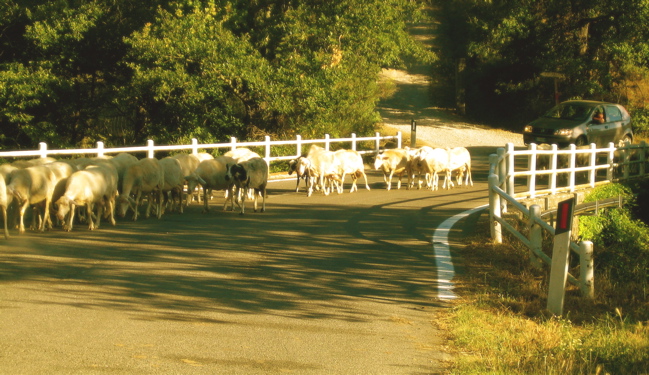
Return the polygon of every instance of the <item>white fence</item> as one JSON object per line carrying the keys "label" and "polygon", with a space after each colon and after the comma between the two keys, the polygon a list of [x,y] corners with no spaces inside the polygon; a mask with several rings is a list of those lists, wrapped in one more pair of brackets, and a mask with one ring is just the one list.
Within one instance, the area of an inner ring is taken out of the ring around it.
{"label": "white fence", "polygon": [[[516,150],[513,144],[508,144],[490,156],[489,187],[489,196],[491,236],[495,243],[502,243],[502,228],[506,230],[522,242],[530,251],[530,258],[534,264],[546,263],[551,265],[551,259],[543,251],[543,230],[554,237],[555,229],[541,218],[541,208],[537,204],[527,208],[518,200],[566,192],[570,193],[623,179],[646,176],[647,170],[647,143],[633,145],[629,144],[617,148],[612,142],[608,147],[597,149],[594,144],[586,148],[578,148],[573,145],[567,150],[558,150],[555,144],[549,149],[539,149],[535,144],[531,144],[528,149]],[[568,274],[568,281],[579,287],[583,295],[590,298],[594,296],[592,265],[592,243],[585,241],[578,244],[571,242],[569,247],[580,256],[580,274],[578,278]],[[528,234],[524,234],[503,218],[510,205],[520,212]],[[541,163],[545,169],[537,168]]]}
{"label": "white fence", "polygon": [[[295,140],[273,141],[267,135],[264,141],[256,142],[238,142],[236,138],[232,137],[230,143],[199,144],[197,139],[192,139],[192,145],[155,145],[153,140],[149,140],[145,146],[105,148],[103,142],[97,142],[97,147],[93,149],[61,149],[57,150],[49,149],[46,143],[41,142],[39,150],[21,151],[0,151],[0,158],[42,157],[66,155],[70,156],[77,155],[102,156],[108,154],[145,152],[148,158],[154,158],[157,151],[176,151],[189,150],[195,154],[200,150],[213,149],[227,149],[232,150],[243,147],[260,147],[264,149],[263,157],[268,163],[294,159],[303,154],[303,146],[313,144],[324,144],[324,148],[329,150],[332,143],[341,143],[345,145],[349,144],[349,149],[355,150],[362,154],[379,153],[381,141],[393,140],[397,142],[397,147],[401,147],[402,138],[400,132],[393,136],[381,136],[378,132],[372,137],[358,137],[353,133],[350,138],[331,138],[327,133],[324,139],[304,140],[298,135]],[[286,153],[286,146],[295,146],[295,154],[287,155],[280,155],[272,151],[278,151]],[[371,147],[359,148],[360,143],[371,144]]]}

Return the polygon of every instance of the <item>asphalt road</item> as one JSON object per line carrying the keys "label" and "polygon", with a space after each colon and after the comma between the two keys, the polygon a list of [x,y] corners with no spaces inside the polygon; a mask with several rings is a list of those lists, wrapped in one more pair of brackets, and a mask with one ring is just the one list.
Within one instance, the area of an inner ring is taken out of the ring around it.
{"label": "asphalt road", "polygon": [[[295,180],[270,183],[266,213],[254,213],[249,205],[245,215],[221,211],[222,197],[215,198],[211,213],[201,215],[201,206],[194,202],[185,213],[132,221],[121,218],[114,228],[104,221],[100,229],[91,232],[80,224],[70,233],[57,229],[44,233],[29,232],[0,242],[0,374],[256,374],[279,373],[314,374],[440,374],[449,356],[442,351],[447,337],[435,326],[436,312],[447,305],[438,298],[435,254],[431,240],[434,229],[449,216],[487,203],[485,162],[475,164],[474,187],[440,191],[394,189],[388,192],[378,172],[369,172],[371,191],[361,187],[357,193],[337,195],[294,193]],[[453,239],[461,234],[462,224],[450,232]]]}

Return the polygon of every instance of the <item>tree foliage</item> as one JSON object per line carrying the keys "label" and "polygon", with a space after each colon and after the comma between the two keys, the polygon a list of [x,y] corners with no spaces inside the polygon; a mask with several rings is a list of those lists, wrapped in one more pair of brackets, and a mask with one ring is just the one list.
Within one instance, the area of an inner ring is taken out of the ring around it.
{"label": "tree foliage", "polygon": [[433,54],[407,34],[407,23],[422,16],[421,3],[405,0],[349,0],[335,1],[272,0],[161,0],[138,2],[127,0],[27,0],[0,4],[0,145],[10,148],[30,147],[43,140],[54,146],[83,146],[100,139],[110,145],[138,142],[151,138],[159,142],[177,142],[196,137],[203,141],[227,140],[231,136],[245,138],[263,134],[316,136],[369,132],[379,120],[375,107],[378,98],[377,77],[381,68],[404,66],[406,61],[432,61]]}
{"label": "tree foliage", "polygon": [[451,2],[438,2],[440,25],[440,55],[446,57],[447,70],[452,68],[458,58],[466,58],[468,67],[465,79],[467,111],[483,119],[518,120],[519,124],[534,117],[554,103],[554,83],[552,78],[543,78],[542,73],[560,73],[566,77],[558,82],[561,100],[576,98],[608,100],[636,106],[645,106],[646,98],[638,88],[645,84],[649,70],[649,3],[645,0],[548,0],[536,1],[490,0],[458,0]]}

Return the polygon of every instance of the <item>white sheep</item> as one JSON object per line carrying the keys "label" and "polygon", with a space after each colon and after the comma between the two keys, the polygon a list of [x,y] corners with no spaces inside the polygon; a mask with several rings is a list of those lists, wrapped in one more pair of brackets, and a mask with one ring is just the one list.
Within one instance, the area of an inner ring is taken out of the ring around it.
{"label": "white sheep", "polygon": [[468,150],[463,147],[456,147],[454,148],[448,148],[447,151],[449,156],[449,160],[447,170],[447,179],[450,185],[446,186],[446,179],[445,182],[445,187],[449,188],[453,187],[452,175],[453,171],[458,173],[457,180],[458,185],[462,186],[463,173],[466,173],[466,179],[464,184],[473,186],[471,171],[471,156]]}
{"label": "white sheep", "polygon": [[[166,157],[159,161],[164,171],[164,183],[162,189],[163,194],[171,194],[171,201],[172,211],[177,210],[181,213],[183,213],[183,208],[182,195],[185,179],[181,165],[178,159],[171,157]],[[179,201],[177,205],[175,204],[176,200]]]}
{"label": "white sheep", "polygon": [[401,180],[404,173],[409,173],[409,168],[410,156],[407,149],[388,149],[377,155],[375,160],[374,167],[377,170],[381,170],[384,176],[384,180],[387,185],[387,190],[391,190],[392,178],[396,174],[399,178],[397,189],[400,189],[401,185]]}
{"label": "white sheep", "polygon": [[[339,150],[334,152],[334,155],[337,160],[338,173],[342,182],[344,182],[345,177],[348,173],[352,179],[352,186],[350,189],[350,193],[358,190],[357,181],[360,177],[364,178],[366,189],[371,190],[367,182],[367,177],[364,171],[365,167],[362,157],[356,150]],[[343,183],[340,183],[338,191],[341,194],[343,190]]]}
{"label": "white sheep", "polygon": [[[19,226],[19,233],[25,233],[24,218],[25,212],[30,205],[44,204],[44,218],[49,217],[50,206],[55,184],[55,176],[51,169],[44,166],[34,166],[15,170],[9,174],[9,182],[6,187],[8,204],[14,200],[18,206],[20,219]],[[42,220],[38,229],[44,232],[47,220]]]}
{"label": "white sheep", "polygon": [[[179,154],[172,156],[174,158],[178,160],[181,166],[183,178],[186,176],[188,176],[195,171],[199,164],[204,160],[210,160],[215,158],[211,154],[205,153],[199,153],[195,154]],[[189,189],[189,185],[187,180],[184,181],[187,183],[187,194],[184,206],[187,207],[190,202],[194,200],[194,190]]]}
{"label": "white sheep", "polygon": [[299,188],[300,180],[305,180],[305,186],[308,190],[310,177],[309,169],[310,163],[309,159],[304,156],[300,156],[296,159],[294,159],[289,162],[289,167],[288,174],[291,175],[295,172],[296,174],[296,187],[295,192],[299,192]]}
{"label": "white sheep", "polygon": [[[157,218],[160,219],[162,215],[162,188],[164,184],[164,172],[158,160],[154,158],[146,158],[140,160],[135,164],[129,167],[124,176],[122,192],[119,196],[117,206],[120,216],[124,217],[129,208],[134,211],[133,220],[136,221],[139,213],[138,208],[142,194],[149,195],[149,200],[145,214],[145,218],[149,217],[153,201],[156,201],[156,210]],[[134,199],[131,195],[135,195]]]}
{"label": "white sheep", "polygon": [[[232,158],[235,163],[239,163],[243,161],[249,160],[253,158],[260,158],[260,155],[247,148],[237,148],[227,152],[224,155]],[[254,190],[250,189],[246,191],[249,199],[254,199]],[[237,188],[237,193],[240,194],[244,191]],[[228,193],[227,189],[225,193],[225,198],[227,199],[229,191]],[[239,200],[242,198],[238,195],[235,199]]]}
{"label": "white sheep", "polygon": [[342,181],[338,175],[338,161],[335,156],[334,152],[326,150],[316,145],[312,145],[307,155],[310,165],[309,170],[310,178],[310,182],[307,196],[311,196],[315,188],[317,187],[321,188],[324,194],[328,195],[330,191],[328,186],[334,183],[342,183]]}
{"label": "white sheep", "polygon": [[[83,170],[77,171],[67,178],[67,180],[64,193],[55,203],[58,208],[56,216],[62,222],[66,222],[65,217],[70,214],[67,222],[64,227],[66,231],[71,231],[73,227],[75,211],[75,207],[86,207],[86,215],[88,223],[88,230],[99,229],[101,219],[104,213],[108,215],[110,222],[114,227],[115,223],[114,214],[116,201],[118,181],[118,173],[116,168],[110,164],[103,165],[90,166]],[[97,207],[96,222],[93,222],[93,208]]]}
{"label": "white sheep", "polygon": [[7,210],[9,202],[7,195],[7,189],[4,177],[1,173],[0,175],[0,210],[2,213],[4,224],[4,233],[5,239],[9,239],[8,224]]}
{"label": "white sheep", "polygon": [[[427,186],[434,191],[438,189],[439,181],[439,173],[446,172],[448,168],[449,155],[446,149],[426,147],[421,147],[415,158],[415,162],[427,176]],[[445,178],[450,178],[447,172]]]}
{"label": "white sheep", "polygon": [[[226,156],[220,156],[213,159],[205,160],[201,162],[194,172],[184,178],[188,181],[188,188],[191,192],[199,183],[203,189],[203,196],[204,206],[203,213],[209,213],[209,199],[207,199],[208,194],[213,190],[223,190],[230,191],[229,198],[233,208],[233,196],[232,191],[233,182],[226,179],[229,164],[235,164],[234,160],[230,157]],[[223,210],[227,209],[227,198],[224,202]]]}
{"label": "white sheep", "polygon": [[[228,165],[226,180],[233,181],[238,190],[243,190],[254,189],[253,210],[257,211],[258,196],[261,195],[263,200],[262,205],[261,212],[265,212],[266,188],[268,182],[269,168],[265,160],[261,158],[252,158],[236,164]],[[242,194],[240,205],[240,214],[243,215],[245,211],[245,198],[247,194]]]}

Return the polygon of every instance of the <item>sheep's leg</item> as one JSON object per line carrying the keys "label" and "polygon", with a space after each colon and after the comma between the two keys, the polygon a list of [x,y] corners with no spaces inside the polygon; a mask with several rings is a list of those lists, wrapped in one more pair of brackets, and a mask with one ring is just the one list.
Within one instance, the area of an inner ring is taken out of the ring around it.
{"label": "sheep's leg", "polygon": [[468,186],[470,184],[472,187],[473,185],[472,177],[471,175],[471,171],[470,167],[467,166],[467,173],[465,185]]}
{"label": "sheep's leg", "polygon": [[4,233],[5,239],[9,239],[8,222],[7,208],[3,206],[2,209],[3,218],[4,222]]}
{"label": "sheep's leg", "polygon": [[257,212],[258,202],[258,190],[254,189],[253,190],[253,212]]}
{"label": "sheep's leg", "polygon": [[25,233],[24,218],[25,212],[29,206],[29,201],[25,201],[25,202],[19,209],[19,233],[21,234]]}
{"label": "sheep's leg", "polygon": [[203,189],[203,200],[204,208],[202,212],[203,213],[208,213],[209,211],[209,206],[207,197],[208,193],[208,188],[207,190],[204,186]]}
{"label": "sheep's leg", "polygon": [[133,208],[134,212],[133,221],[136,221],[138,216],[139,210],[140,201],[141,197],[141,191],[138,191],[138,193],[136,195],[134,206]]}
{"label": "sheep's leg", "polygon": [[163,205],[164,195],[162,191],[162,189],[158,189],[157,200],[157,205],[158,209],[157,214],[157,219],[160,219],[163,214]]}
{"label": "sheep's leg", "polygon": [[114,216],[115,206],[115,196],[111,196],[113,197],[109,197],[107,201],[109,210],[108,212],[111,225],[115,227],[116,223]]}
{"label": "sheep's leg", "polygon": [[91,231],[99,227],[99,223],[102,212],[101,211],[101,205],[97,205],[97,215],[96,221],[97,219],[97,223],[96,225],[93,221],[93,206],[94,206],[92,202],[87,202],[86,205],[86,211],[89,218],[88,223],[88,229]]}
{"label": "sheep's leg", "polygon": [[71,231],[73,227],[74,218],[76,210],[76,206],[74,203],[70,202],[70,211],[69,222],[67,226],[66,224],[65,230],[67,231]]}
{"label": "sheep's leg", "polygon": [[364,172],[363,170],[362,175],[364,179],[365,185],[367,190],[370,190],[370,188],[367,181],[367,177],[365,173]]}
{"label": "sheep's leg", "polygon": [[388,192],[391,188],[392,179],[394,174],[394,170],[393,170],[391,171],[390,171],[388,179],[386,182],[387,186],[387,187]]}
{"label": "sheep's leg", "polygon": [[260,192],[262,196],[262,207],[261,212],[265,212],[265,208],[266,192],[266,186],[264,186],[260,191]]}
{"label": "sheep's leg", "polygon": [[[243,192],[241,197],[240,210],[240,215],[243,215],[245,211],[245,201],[247,193]],[[238,188],[240,192],[244,189],[240,187]]]}

